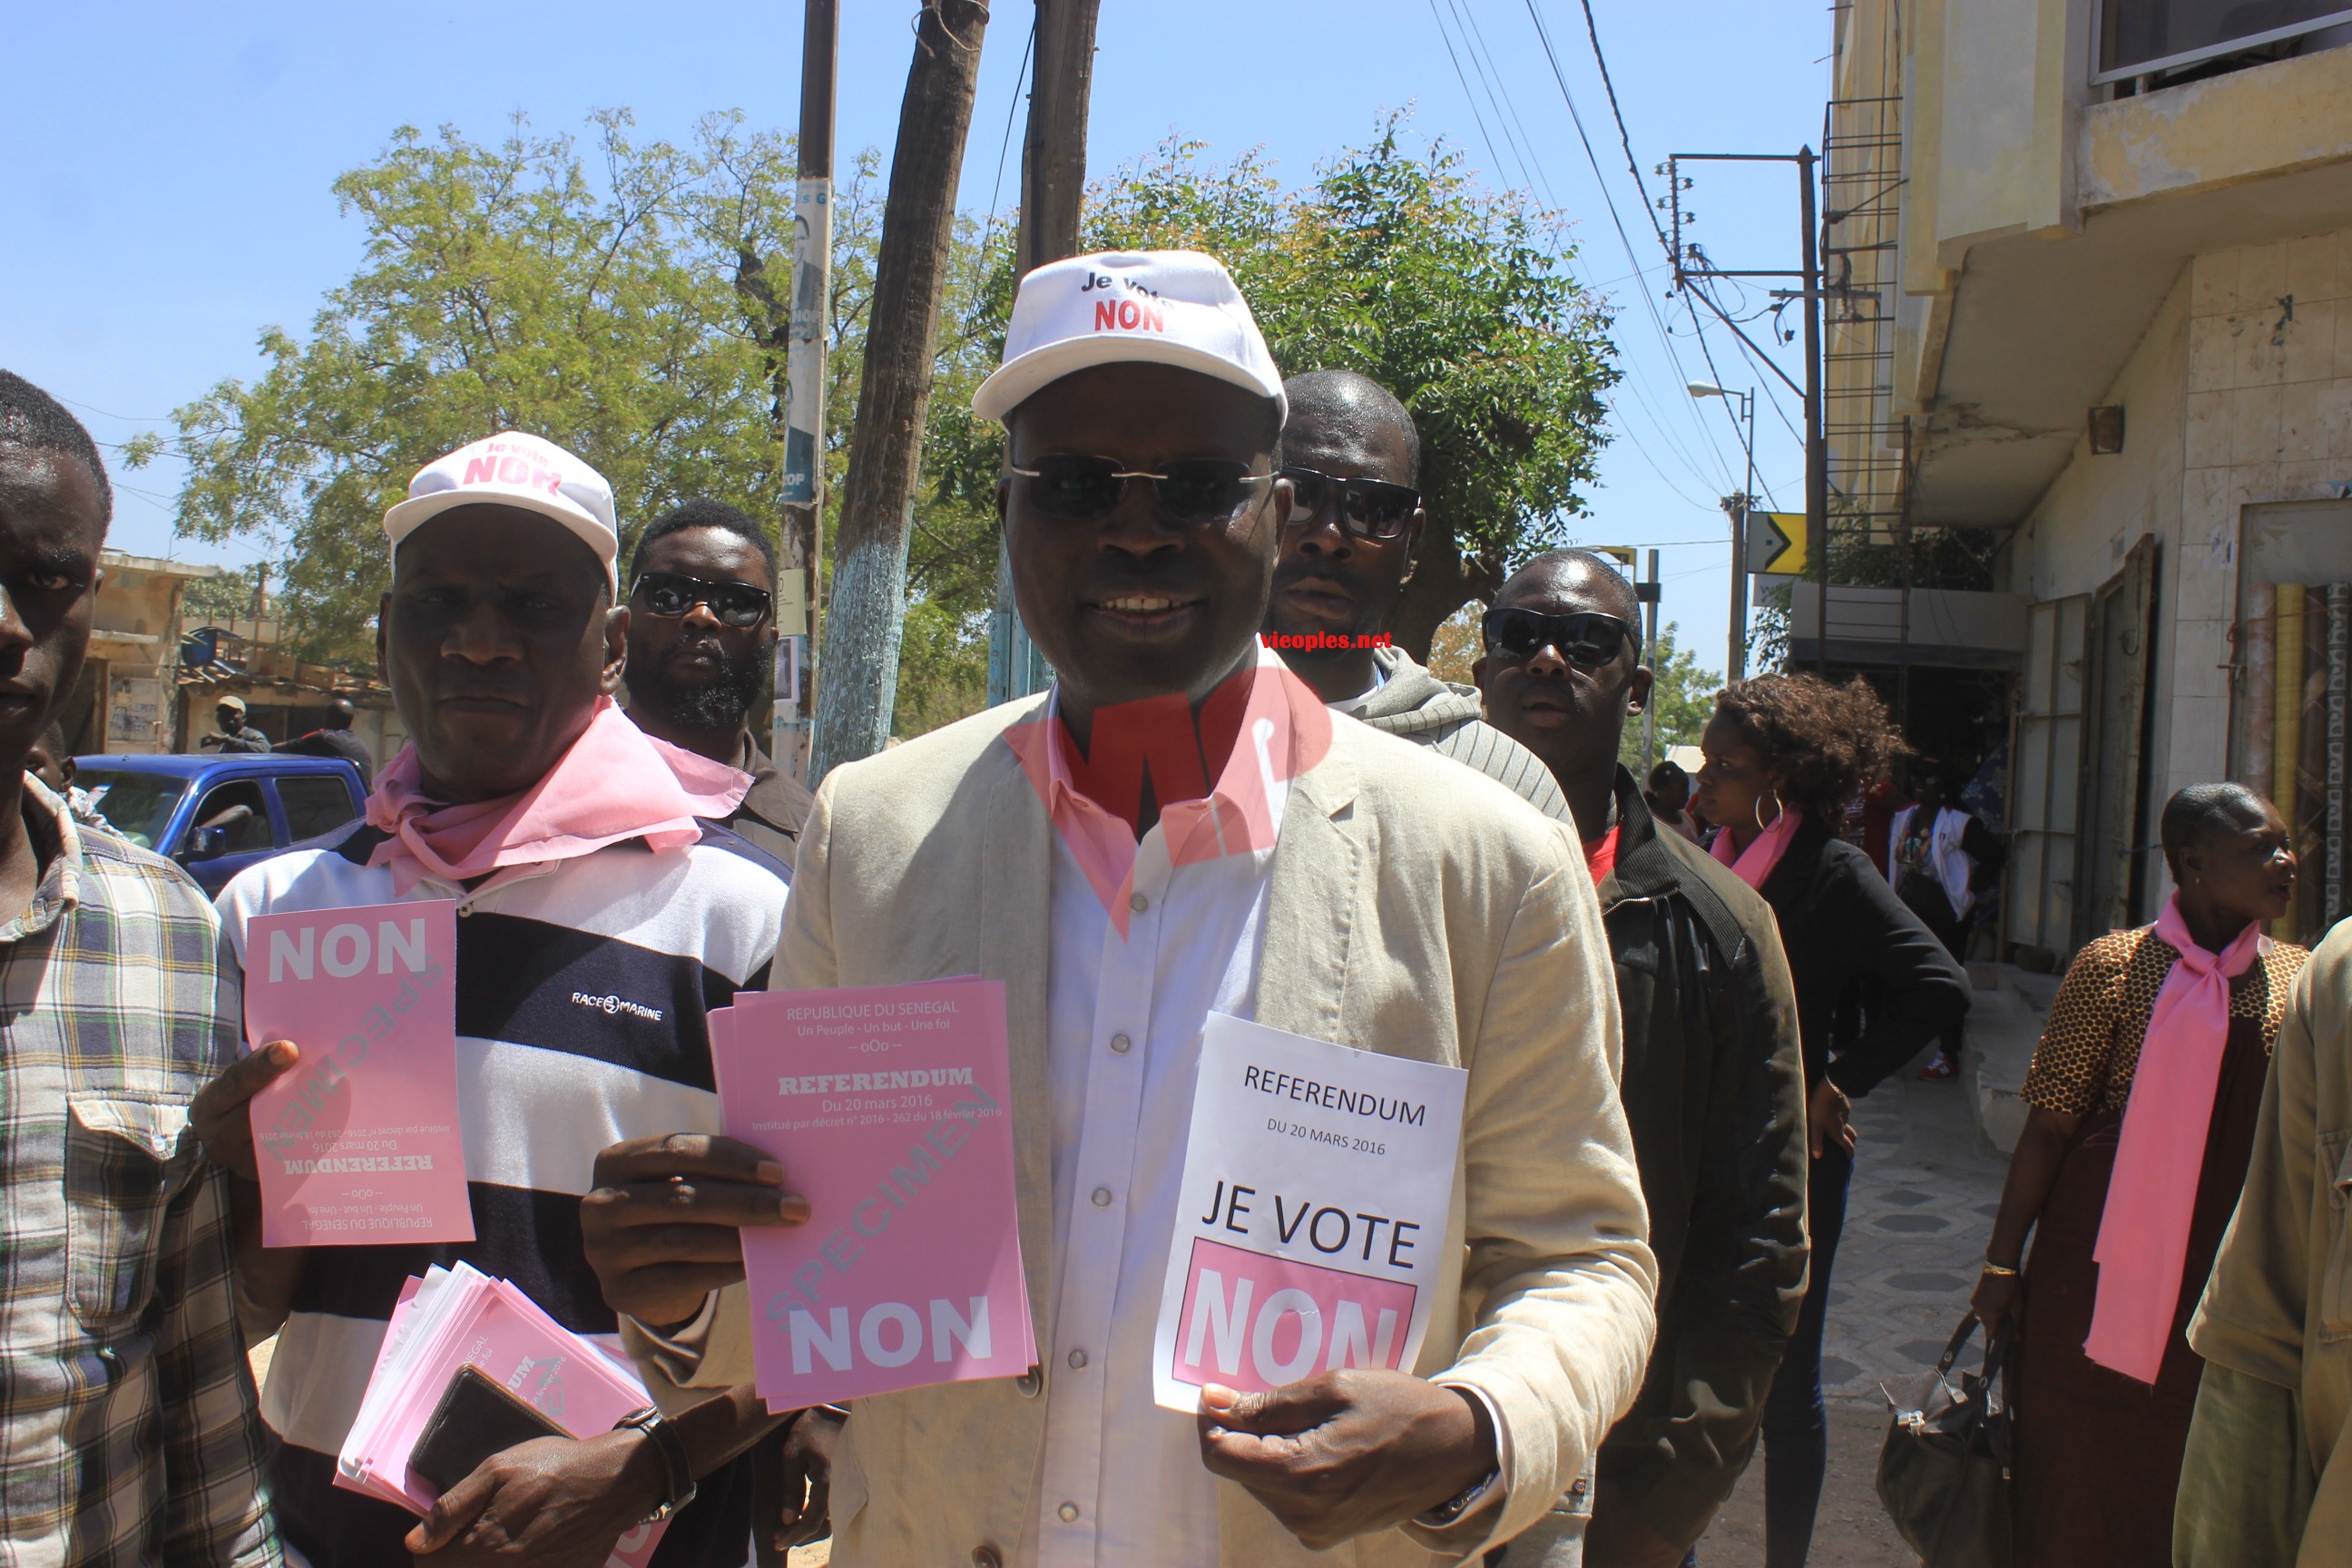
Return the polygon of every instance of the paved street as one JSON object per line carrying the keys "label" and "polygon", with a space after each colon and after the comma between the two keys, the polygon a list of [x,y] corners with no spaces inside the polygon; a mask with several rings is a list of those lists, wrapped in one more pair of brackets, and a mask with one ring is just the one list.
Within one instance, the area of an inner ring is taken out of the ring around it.
{"label": "paved street", "polygon": [[[2007,1163],[1980,1139],[1960,1079],[1920,1082],[1907,1069],[1857,1105],[1858,1162],[1849,1215],[1833,1278],[1824,1366],[1831,1429],[1830,1469],[1811,1557],[1812,1568],[1914,1568],[1916,1561],[1893,1532],[1874,1494],[1875,1468],[1888,1407],[1878,1386],[1903,1387],[1930,1369],[1962,1314],[1986,1245]],[[1762,1561],[1761,1452],[1701,1547],[1701,1562],[1743,1568]]]}

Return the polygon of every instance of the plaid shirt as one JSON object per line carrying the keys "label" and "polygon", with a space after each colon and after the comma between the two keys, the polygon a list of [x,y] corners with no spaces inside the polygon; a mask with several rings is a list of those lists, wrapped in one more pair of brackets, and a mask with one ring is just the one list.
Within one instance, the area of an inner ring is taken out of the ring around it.
{"label": "plaid shirt", "polygon": [[226,1175],[205,1162],[186,1114],[195,1090],[233,1059],[240,1032],[236,979],[217,965],[218,917],[195,886],[172,864],[102,832],[82,833],[58,799],[27,777],[24,816],[47,869],[30,908],[0,927],[0,1568],[282,1568],[263,1474],[263,1431],[233,1303]]}

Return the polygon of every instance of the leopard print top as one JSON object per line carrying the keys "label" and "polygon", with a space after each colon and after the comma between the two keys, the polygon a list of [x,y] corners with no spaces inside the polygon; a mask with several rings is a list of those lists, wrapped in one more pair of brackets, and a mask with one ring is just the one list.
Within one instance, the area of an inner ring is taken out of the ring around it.
{"label": "leopard print top", "polygon": [[[2111,932],[2084,946],[2063,978],[2020,1094],[2027,1103],[2069,1116],[2124,1109],[2153,1007],[2179,952],[2150,928]],[[2309,956],[2308,949],[2275,942],[2230,985],[2230,1016],[2260,1020],[2265,1053],[2273,1048],[2282,1026],[2292,982]]]}

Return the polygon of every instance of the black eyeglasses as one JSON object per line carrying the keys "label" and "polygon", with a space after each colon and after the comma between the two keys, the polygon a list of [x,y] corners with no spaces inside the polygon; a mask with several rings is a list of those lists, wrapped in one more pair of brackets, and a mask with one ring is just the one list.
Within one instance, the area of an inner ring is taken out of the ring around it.
{"label": "black eyeglasses", "polygon": [[683,617],[698,604],[706,605],[720,624],[740,629],[758,626],[772,611],[772,598],[769,593],[741,582],[708,582],[676,573],[650,572],[640,574],[632,589],[632,599],[641,600],[647,612],[662,617]]}
{"label": "black eyeglasses", "polygon": [[1029,480],[1026,492],[1031,504],[1045,516],[1063,521],[1096,521],[1109,515],[1118,504],[1129,480],[1150,480],[1159,511],[1169,521],[1182,525],[1195,525],[1229,520],[1249,502],[1258,485],[1270,482],[1275,475],[1255,473],[1241,461],[1219,458],[1188,458],[1167,462],[1160,472],[1124,470],[1113,458],[1079,455],[1054,455],[1038,458],[1034,467],[1011,466],[1010,472]]}
{"label": "black eyeglasses", "polygon": [[1365,478],[1336,478],[1305,467],[1286,466],[1276,476],[1292,480],[1295,499],[1290,522],[1296,527],[1312,522],[1336,497],[1339,524],[1344,532],[1360,539],[1385,542],[1402,536],[1421,501],[1420,493],[1412,488]]}
{"label": "black eyeglasses", "polygon": [[1552,616],[1516,607],[1498,607],[1486,610],[1482,622],[1486,653],[1515,662],[1526,660],[1549,645],[1567,661],[1587,671],[1607,666],[1629,642],[1638,650],[1639,637],[1632,625],[1597,611]]}

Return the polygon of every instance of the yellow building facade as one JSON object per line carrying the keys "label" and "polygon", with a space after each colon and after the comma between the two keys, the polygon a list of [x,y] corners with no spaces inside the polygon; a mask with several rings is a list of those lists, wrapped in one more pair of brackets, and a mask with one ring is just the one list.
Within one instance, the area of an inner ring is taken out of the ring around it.
{"label": "yellow building facade", "polygon": [[2188,783],[2235,776],[2277,798],[2294,824],[2307,874],[2293,931],[2310,936],[2352,909],[2352,831],[2347,758],[2352,661],[2352,11],[2323,4],[2215,5],[2200,0],[1864,0],[1839,13],[1823,233],[1832,265],[1826,373],[1833,486],[1885,532],[1957,527],[1999,531],[1998,585],[2027,601],[2027,647],[2011,705],[2008,942],[2063,958],[2097,931],[2152,918],[2166,889],[2155,824],[2164,797]]}

